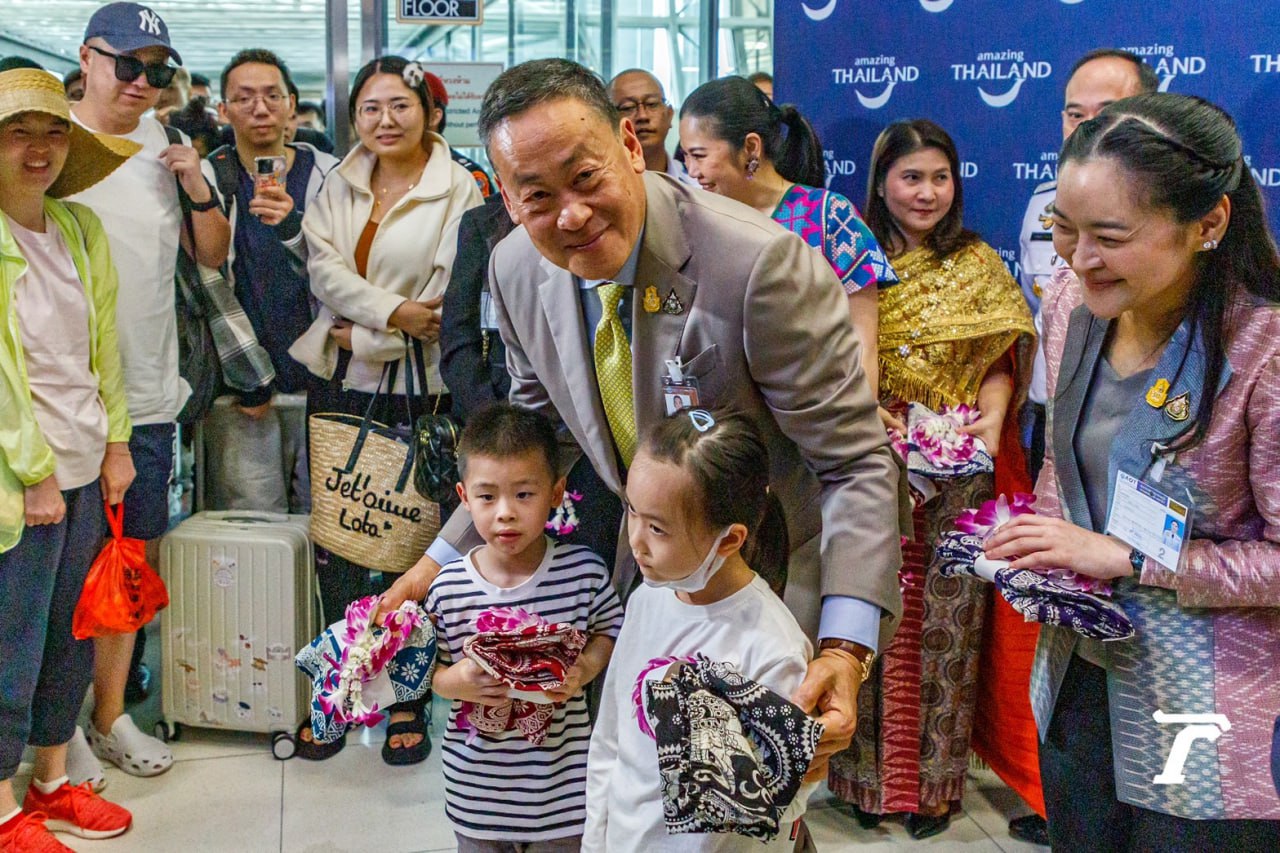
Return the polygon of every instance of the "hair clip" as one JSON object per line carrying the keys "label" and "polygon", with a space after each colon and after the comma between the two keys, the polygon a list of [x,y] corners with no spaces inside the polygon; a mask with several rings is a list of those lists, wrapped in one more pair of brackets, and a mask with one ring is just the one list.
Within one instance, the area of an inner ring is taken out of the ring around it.
{"label": "hair clip", "polygon": [[417,88],[422,85],[425,78],[425,70],[420,63],[414,61],[406,64],[402,74],[405,83],[412,88]]}
{"label": "hair clip", "polygon": [[691,409],[687,412],[693,425],[700,433],[704,433],[713,427],[716,423],[711,413],[704,409]]}

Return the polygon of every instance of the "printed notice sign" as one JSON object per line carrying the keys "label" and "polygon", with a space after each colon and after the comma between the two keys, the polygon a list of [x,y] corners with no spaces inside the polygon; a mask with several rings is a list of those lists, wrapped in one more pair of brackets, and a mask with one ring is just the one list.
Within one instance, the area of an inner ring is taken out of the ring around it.
{"label": "printed notice sign", "polygon": [[502,72],[504,67],[502,63],[434,63],[424,62],[423,67],[440,78],[448,95],[447,122],[443,135],[451,146],[460,148],[481,146],[477,131],[480,109],[484,94],[489,86]]}

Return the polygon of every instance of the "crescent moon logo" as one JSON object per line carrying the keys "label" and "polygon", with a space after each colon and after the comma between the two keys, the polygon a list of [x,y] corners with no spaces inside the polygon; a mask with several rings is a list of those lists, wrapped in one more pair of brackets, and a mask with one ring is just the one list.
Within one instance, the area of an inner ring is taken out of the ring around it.
{"label": "crescent moon logo", "polygon": [[870,110],[878,109],[884,107],[889,101],[897,81],[892,81],[887,84],[885,89],[880,95],[869,97],[856,90],[855,94],[858,100],[863,107]]}
{"label": "crescent moon logo", "polygon": [[1066,5],[1076,5],[1085,1],[1083,0],[1060,0],[1060,2]]}
{"label": "crescent moon logo", "polygon": [[933,13],[940,13],[946,10],[953,4],[954,0],[920,0],[920,5],[927,11]]}
{"label": "crescent moon logo", "polygon": [[1013,102],[1017,97],[1021,87],[1025,81],[1025,78],[1018,78],[1010,89],[1005,93],[998,95],[992,95],[979,87],[979,93],[982,99],[988,106],[996,108],[1002,108],[1007,106]]}
{"label": "crescent moon logo", "polygon": [[821,21],[827,19],[833,12],[837,4],[837,0],[828,0],[826,5],[817,9],[813,9],[806,4],[802,3],[802,7],[807,17],[814,21]]}

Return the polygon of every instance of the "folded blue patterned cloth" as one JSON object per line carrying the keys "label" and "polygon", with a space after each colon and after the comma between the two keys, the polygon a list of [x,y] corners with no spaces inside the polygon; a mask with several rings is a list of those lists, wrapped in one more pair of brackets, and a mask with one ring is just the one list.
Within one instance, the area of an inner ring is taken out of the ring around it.
{"label": "folded blue patterned cloth", "polygon": [[1067,587],[1036,571],[1011,568],[1007,561],[991,560],[985,557],[982,536],[955,530],[945,533],[935,548],[935,565],[944,577],[966,575],[993,582],[1004,599],[1028,621],[1067,627],[1083,636],[1103,640],[1129,639],[1135,632],[1132,622],[1118,604],[1091,593]]}
{"label": "folded blue patterned cloth", "polygon": [[435,631],[425,613],[416,602],[407,602],[398,610],[387,615],[384,625],[374,624],[378,598],[371,596],[348,605],[347,618],[330,626],[296,655],[295,665],[312,680],[311,727],[315,743],[333,743],[349,729],[359,725],[374,725],[383,720],[389,705],[420,699],[429,692],[436,659],[437,643]]}

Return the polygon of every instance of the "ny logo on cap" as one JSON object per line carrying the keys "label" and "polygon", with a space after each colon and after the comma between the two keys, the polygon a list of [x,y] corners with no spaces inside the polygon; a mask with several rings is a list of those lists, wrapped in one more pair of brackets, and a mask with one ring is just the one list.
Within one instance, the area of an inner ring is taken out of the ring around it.
{"label": "ny logo on cap", "polygon": [[152,10],[143,8],[139,10],[140,21],[139,25],[139,29],[154,35],[158,36],[162,35],[161,29],[162,23],[158,15]]}

